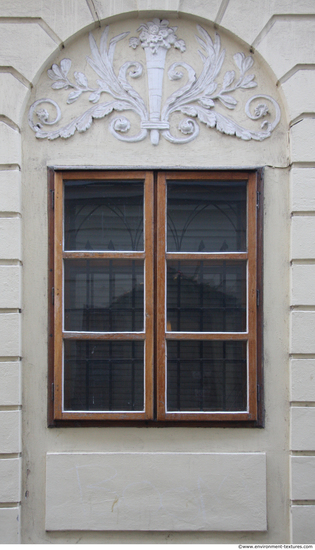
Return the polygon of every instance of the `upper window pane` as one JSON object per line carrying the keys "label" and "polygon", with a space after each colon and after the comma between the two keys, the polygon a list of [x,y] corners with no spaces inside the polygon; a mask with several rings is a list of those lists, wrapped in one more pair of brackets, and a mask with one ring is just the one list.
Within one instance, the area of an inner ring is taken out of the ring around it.
{"label": "upper window pane", "polygon": [[168,182],[167,189],[167,251],[172,252],[234,252],[246,250],[246,182],[221,182],[209,180],[211,181],[197,181],[188,183],[182,182]]}
{"label": "upper window pane", "polygon": [[143,203],[144,187],[142,182],[124,181],[66,181],[65,186],[65,250],[79,250],[84,251],[88,250],[109,251],[142,251],[144,246],[143,231]]}

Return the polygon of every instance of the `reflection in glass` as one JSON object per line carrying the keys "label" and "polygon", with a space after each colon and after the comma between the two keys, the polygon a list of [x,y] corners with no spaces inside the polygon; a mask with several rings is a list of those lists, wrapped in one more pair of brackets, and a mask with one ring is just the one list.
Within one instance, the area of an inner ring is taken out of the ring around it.
{"label": "reflection in glass", "polygon": [[70,331],[119,332],[142,331],[144,327],[144,262],[140,260],[117,259],[113,260],[65,260],[65,330]]}
{"label": "reflection in glass", "polygon": [[108,181],[66,181],[65,186],[65,250],[134,251],[143,250],[143,183],[126,181],[122,182],[116,181],[112,182]]}
{"label": "reflection in glass", "polygon": [[167,251],[172,252],[233,252],[246,250],[246,182],[217,182],[213,181],[203,182],[197,181],[193,183],[175,182],[168,182],[167,189]]}
{"label": "reflection in glass", "polygon": [[246,343],[237,341],[168,341],[167,346],[167,411],[244,411],[247,407]]}
{"label": "reflection in glass", "polygon": [[66,411],[75,411],[79,410],[90,411],[142,411],[144,406],[144,343],[136,341],[76,341],[64,340],[64,407]]}
{"label": "reflection in glass", "polygon": [[188,261],[167,261],[167,331],[202,332],[240,332],[246,330],[246,261],[203,261],[192,260]]}

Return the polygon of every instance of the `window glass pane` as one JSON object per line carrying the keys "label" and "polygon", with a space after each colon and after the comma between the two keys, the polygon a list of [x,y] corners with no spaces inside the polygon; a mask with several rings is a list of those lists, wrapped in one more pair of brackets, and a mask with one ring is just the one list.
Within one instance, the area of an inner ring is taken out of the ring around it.
{"label": "window glass pane", "polygon": [[246,182],[217,182],[213,181],[203,182],[196,181],[192,183],[176,182],[169,182],[167,186],[167,250],[171,252],[233,252],[246,250]]}
{"label": "window glass pane", "polygon": [[143,183],[127,181],[123,182],[67,181],[65,185],[65,250],[134,251],[143,250]]}
{"label": "window glass pane", "polygon": [[70,411],[82,410],[87,411],[142,411],[144,406],[144,342],[134,341],[75,341],[65,340],[64,345],[64,409]]}
{"label": "window glass pane", "polygon": [[246,330],[246,261],[201,261],[192,260],[188,261],[167,261],[167,331],[202,332],[241,332]]}
{"label": "window glass pane", "polygon": [[115,260],[65,260],[65,330],[69,331],[120,332],[142,331],[144,327],[144,262],[140,260],[119,259]]}
{"label": "window glass pane", "polygon": [[167,411],[244,411],[247,407],[246,343],[237,341],[168,341],[167,346]]}

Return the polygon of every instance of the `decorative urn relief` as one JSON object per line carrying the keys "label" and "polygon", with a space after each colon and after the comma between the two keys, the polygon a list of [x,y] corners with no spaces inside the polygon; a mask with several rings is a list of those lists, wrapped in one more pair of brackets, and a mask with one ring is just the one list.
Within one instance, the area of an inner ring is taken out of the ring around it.
{"label": "decorative urn relief", "polygon": [[[127,117],[120,115],[110,119],[110,131],[119,141],[136,142],[145,139],[149,131],[152,144],[158,145],[160,134],[171,143],[179,144],[190,142],[199,135],[198,121],[219,132],[246,140],[254,140],[261,141],[269,137],[280,120],[280,109],[278,104],[270,95],[258,94],[249,98],[245,106],[245,113],[250,120],[265,119],[261,122],[259,131],[252,131],[241,126],[229,116],[218,111],[218,105],[232,111],[238,104],[235,94],[239,89],[248,90],[257,86],[254,73],[248,74],[254,63],[253,58],[240,52],[233,56],[236,70],[229,70],[220,78],[222,67],[225,60],[225,50],[221,48],[220,36],[216,32],[214,42],[205,29],[197,25],[199,36],[195,37],[201,48],[198,52],[202,61],[203,67],[198,77],[192,66],[184,61],[174,63],[168,68],[167,75],[170,80],[185,80],[185,84],[172,93],[162,106],[162,94],[167,52],[173,46],[185,55],[186,47],[184,40],[176,38],[177,27],[170,27],[167,20],[152,19],[154,20],[138,27],[139,37],[129,38],[129,46],[134,49],[141,46],[145,51],[149,98],[149,109],[139,93],[133,88],[128,79],[139,78],[143,72],[143,65],[137,61],[126,61],[116,74],[113,63],[116,44],[127,37],[129,32],[122,33],[108,41],[109,26],[105,28],[101,37],[99,49],[92,32],[89,36],[92,57],[87,57],[88,63],[98,76],[97,87],[91,87],[85,74],[76,70],[73,74],[74,80],[69,75],[72,63],[70,59],[63,59],[59,65],[55,64],[47,71],[54,90],[70,90],[66,104],[73,104],[84,94],[88,93],[92,107],[66,125],[58,129],[49,131],[43,127],[58,124],[61,118],[61,109],[53,99],[46,98],[35,101],[29,111],[29,123],[37,138],[45,138],[52,140],[60,137],[69,139],[76,131],[83,132],[89,129],[94,119],[104,118],[114,112],[132,111],[140,118],[140,132],[130,135],[131,125]],[[170,126],[171,115],[176,112],[185,115],[177,127],[183,137],[177,137],[172,134]],[[55,110],[55,116],[52,120],[44,104],[51,104]],[[100,98],[103,93],[111,96],[112,100],[100,103]],[[269,112],[271,106],[272,118]]]}

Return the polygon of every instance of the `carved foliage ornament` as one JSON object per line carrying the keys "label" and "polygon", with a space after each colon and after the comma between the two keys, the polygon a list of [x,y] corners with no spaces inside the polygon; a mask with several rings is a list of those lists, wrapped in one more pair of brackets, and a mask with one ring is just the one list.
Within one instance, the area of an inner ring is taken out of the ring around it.
{"label": "carved foliage ornament", "polygon": [[[250,89],[257,86],[254,74],[247,74],[255,62],[251,56],[246,57],[244,53],[237,53],[233,56],[236,70],[226,71],[219,84],[219,77],[225,57],[225,50],[221,48],[220,37],[216,32],[214,42],[205,29],[198,25],[196,38],[202,50],[197,50],[204,65],[199,77],[191,66],[184,61],[173,63],[169,68],[167,73],[170,80],[181,80],[184,75],[180,68],[186,71],[186,82],[166,99],[165,104],[161,106],[164,72],[167,52],[172,46],[184,53],[186,48],[184,40],[178,39],[176,35],[177,27],[170,27],[167,20],[154,19],[138,28],[139,37],[129,38],[129,46],[135,49],[141,45],[145,52],[149,94],[149,109],[140,95],[132,86],[127,77],[136,78],[142,76],[143,66],[139,61],[127,61],[121,67],[117,75],[114,70],[113,63],[116,44],[127,37],[128,31],[108,40],[109,27],[104,28],[99,49],[91,32],[89,38],[92,56],[86,58],[89,64],[98,76],[97,87],[91,87],[85,74],[76,70],[73,74],[74,80],[69,77],[71,59],[63,59],[59,65],[55,64],[47,71],[54,90],[66,89],[70,91],[67,100],[68,104],[75,103],[85,92],[93,106],[68,124],[56,130],[48,131],[43,127],[57,124],[61,118],[61,111],[57,103],[51,99],[41,99],[34,102],[29,111],[29,123],[37,138],[45,138],[52,140],[60,137],[69,139],[76,131],[83,132],[89,129],[94,119],[103,118],[114,111],[119,112],[132,111],[140,117],[140,131],[135,135],[129,135],[130,122],[123,114],[110,119],[110,131],[120,141],[135,142],[145,139],[149,131],[152,144],[158,145],[160,133],[168,141],[177,144],[190,142],[197,137],[199,130],[197,120],[222,133],[246,140],[256,140],[261,141],[269,137],[280,120],[280,109],[278,103],[270,96],[261,94],[252,96],[245,105],[245,113],[252,121],[270,117],[268,106],[272,105],[273,121],[263,120],[259,131],[255,132],[238,125],[232,118],[215,110],[218,104],[229,110],[234,110],[238,102],[233,94],[239,89]],[[184,137],[175,137],[170,130],[170,117],[174,112],[179,112],[186,116],[177,127]],[[55,118],[51,120],[45,105],[50,104],[56,109]],[[100,103],[102,93],[111,95],[112,100]]]}

